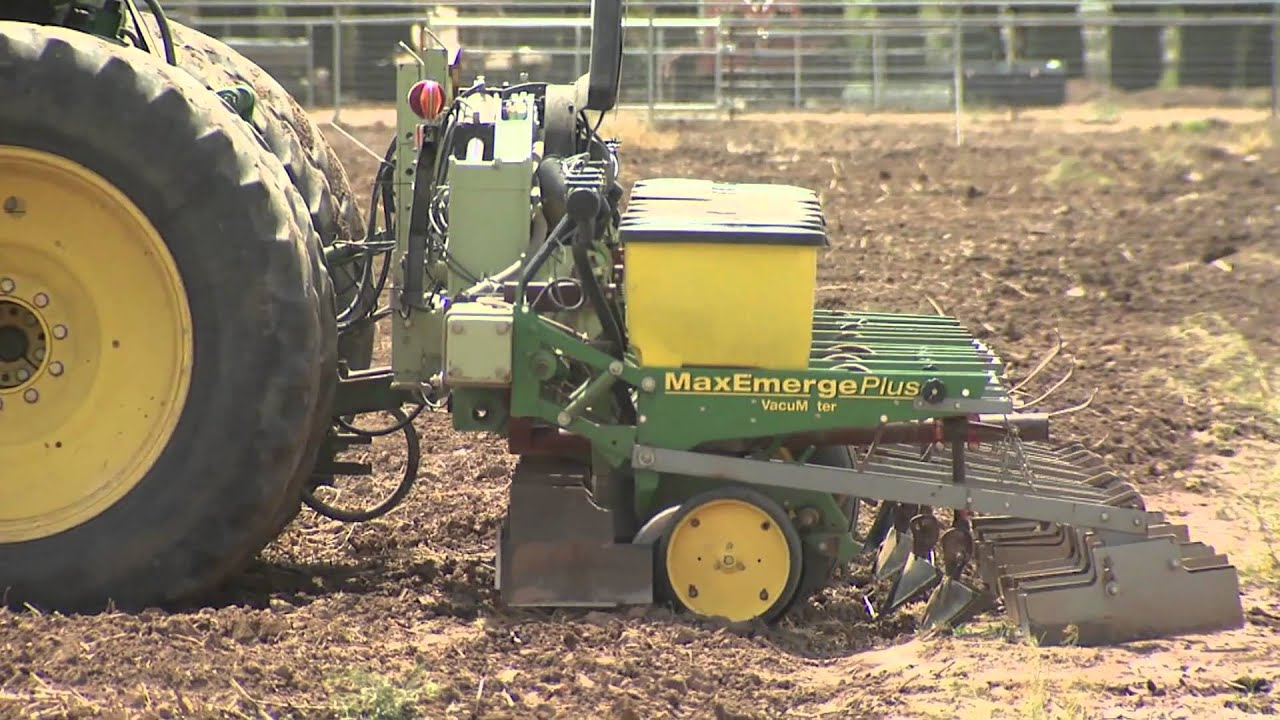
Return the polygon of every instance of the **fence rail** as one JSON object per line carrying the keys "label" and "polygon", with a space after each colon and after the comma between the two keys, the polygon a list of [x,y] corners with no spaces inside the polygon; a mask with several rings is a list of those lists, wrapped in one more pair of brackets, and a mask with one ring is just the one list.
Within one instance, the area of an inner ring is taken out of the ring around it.
{"label": "fence rail", "polygon": [[[1280,114],[1280,0],[1226,3],[1155,0],[1076,3],[1046,0],[1020,2],[917,0],[890,2],[804,2],[775,0],[768,14],[751,14],[746,3],[727,0],[631,0],[627,26],[622,103],[670,111],[775,108],[834,108],[962,111],[975,104],[1010,106],[1064,103],[1068,81],[1083,80],[1110,91],[1212,88]],[[236,46],[279,78],[310,106],[332,106],[336,114],[350,104],[394,100],[393,59],[398,43],[420,44],[428,29],[451,46],[462,46],[464,77],[484,76],[488,82],[518,81],[522,75],[568,83],[586,71],[589,55],[589,3],[477,0],[443,3],[406,0],[295,0],[287,4],[221,0],[167,0],[171,14]]]}

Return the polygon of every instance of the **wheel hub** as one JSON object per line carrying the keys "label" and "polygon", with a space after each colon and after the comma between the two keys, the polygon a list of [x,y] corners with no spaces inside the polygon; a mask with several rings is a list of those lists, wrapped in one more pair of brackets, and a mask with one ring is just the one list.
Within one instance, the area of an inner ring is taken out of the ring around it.
{"label": "wheel hub", "polygon": [[[45,324],[32,306],[14,298],[0,299],[0,390],[11,390],[24,388],[33,383],[45,371],[48,360],[48,335]],[[10,278],[8,285],[13,286],[13,282]]]}
{"label": "wheel hub", "polygon": [[0,213],[0,453],[5,470],[0,473],[0,544],[40,539],[85,523],[115,504],[146,476],[169,441],[185,403],[193,358],[191,318],[182,280],[161,236],[132,201],[104,178],[65,158],[29,149],[0,145],[0,208],[21,208]]}

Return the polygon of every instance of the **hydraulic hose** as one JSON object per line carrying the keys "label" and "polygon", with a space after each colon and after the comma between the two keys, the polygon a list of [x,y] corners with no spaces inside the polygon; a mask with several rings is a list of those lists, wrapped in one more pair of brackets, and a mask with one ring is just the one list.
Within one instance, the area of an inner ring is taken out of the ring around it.
{"label": "hydraulic hose", "polygon": [[159,0],[143,0],[156,18],[164,47],[165,59],[170,65],[177,66],[175,47],[172,30],[165,12],[161,6]]}

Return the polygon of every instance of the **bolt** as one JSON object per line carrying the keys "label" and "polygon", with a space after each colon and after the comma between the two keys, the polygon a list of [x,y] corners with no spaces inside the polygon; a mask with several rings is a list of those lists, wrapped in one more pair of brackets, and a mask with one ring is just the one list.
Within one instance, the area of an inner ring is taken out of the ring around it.
{"label": "bolt", "polygon": [[691,584],[688,589],[688,595],[692,598],[696,598],[698,595],[698,590],[695,586]]}
{"label": "bolt", "polygon": [[609,366],[608,369],[611,375],[617,377],[621,376],[624,370],[624,366],[622,362],[618,361],[612,361]]}
{"label": "bolt", "polygon": [[560,412],[557,417],[557,421],[560,425],[565,426],[569,425],[572,421],[572,417],[566,412]]}
{"label": "bolt", "polygon": [[54,362],[50,365],[49,370],[50,374],[54,376],[61,376],[64,370],[64,365],[60,362]]}
{"label": "bolt", "polygon": [[19,382],[24,382],[30,378],[30,373],[24,368],[17,371],[17,377]]}
{"label": "bolt", "polygon": [[1181,566],[1181,562],[1176,558],[1172,558],[1174,559],[1170,559],[1168,564],[1170,570],[1178,570]]}
{"label": "bolt", "polygon": [[[797,515],[797,525],[805,529],[813,527],[817,525],[821,518],[819,511],[814,508],[803,508]],[[770,526],[768,522],[762,523],[762,529],[767,531]]]}
{"label": "bolt", "polygon": [[[646,449],[642,449],[637,453],[636,464],[641,467],[648,467],[654,463],[656,459],[652,450]],[[695,520],[695,527],[697,521]]]}
{"label": "bolt", "polygon": [[53,328],[53,335],[55,339],[62,340],[66,338],[68,334],[68,329],[63,325],[58,325]]}
{"label": "bolt", "polygon": [[651,377],[644,377],[641,383],[641,388],[646,392],[653,392],[656,388],[656,381]]}
{"label": "bolt", "polygon": [[4,202],[3,207],[6,214],[20,217],[26,214],[26,210],[25,202],[22,198],[15,196],[8,196]]}
{"label": "bolt", "polygon": [[1108,512],[1102,512],[1100,516],[1101,521],[1103,522],[1107,522],[1111,519]]}
{"label": "bolt", "polygon": [[37,308],[45,308],[49,303],[49,298],[47,294],[43,293],[37,293],[32,300]]}
{"label": "bolt", "polygon": [[25,401],[31,404],[33,404],[37,402],[39,398],[39,392],[33,388],[26,390],[23,397]]}
{"label": "bolt", "polygon": [[726,566],[731,566],[735,565],[735,560],[732,555],[727,555],[723,557],[722,563]]}
{"label": "bolt", "polygon": [[41,347],[42,348],[37,348],[34,352],[34,359],[38,362],[42,362],[45,358],[45,349]]}
{"label": "bolt", "polygon": [[0,278],[0,293],[7,294],[12,293],[16,288],[16,284],[11,278]]}
{"label": "bolt", "polygon": [[1111,582],[1106,585],[1106,591],[1109,596],[1115,596],[1119,594],[1120,590],[1117,583]]}
{"label": "bolt", "polygon": [[762,589],[759,595],[760,601],[766,601],[770,598],[767,589]]}
{"label": "bolt", "polygon": [[451,325],[451,332],[454,334],[463,334],[465,331],[465,326],[456,323]]}

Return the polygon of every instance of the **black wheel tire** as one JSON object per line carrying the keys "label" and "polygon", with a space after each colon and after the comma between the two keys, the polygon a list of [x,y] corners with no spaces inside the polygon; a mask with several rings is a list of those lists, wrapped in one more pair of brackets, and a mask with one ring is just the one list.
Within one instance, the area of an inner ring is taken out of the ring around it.
{"label": "black wheel tire", "polygon": [[672,529],[678,527],[684,518],[706,502],[728,498],[740,500],[754,505],[767,513],[789,539],[791,568],[783,591],[771,606],[755,620],[768,624],[775,622],[785,615],[792,604],[804,573],[804,558],[800,536],[783,508],[771,498],[751,488],[740,486],[726,486],[698,494],[686,500],[672,516],[670,522],[656,546],[655,559],[655,597],[670,603],[688,612],[694,612],[684,607],[668,580],[666,569],[666,560]]}
{"label": "black wheel tire", "polygon": [[85,166],[109,180],[145,213],[164,237],[189,293],[195,348],[190,390],[170,443],[137,486],[109,509],[79,526],[40,540],[0,545],[0,584],[10,605],[23,603],[69,611],[96,611],[112,603],[122,609],[169,604],[203,595],[244,566],[275,534],[281,515],[297,504],[296,477],[315,463],[317,416],[328,418],[336,364],[332,284],[323,267],[320,237],[308,226],[306,206],[277,159],[263,149],[226,105],[186,73],[135,50],[116,47],[85,33],[0,21],[0,85],[9,101],[0,104],[0,142],[55,153]]}
{"label": "black wheel tire", "polygon": [[[366,230],[359,198],[353,193],[348,175],[332,147],[308,113],[284,87],[260,67],[228,45],[202,32],[170,19],[178,66],[215,91],[243,84],[254,89],[260,99],[251,120],[268,148],[279,160],[306,204],[313,226],[326,248],[336,242],[358,240],[364,237]],[[339,356],[354,370],[371,367],[376,328],[370,323],[354,327],[339,338]],[[363,263],[354,263],[331,269],[337,297],[338,313],[351,306],[360,287],[360,276],[364,271]],[[371,280],[360,298],[360,308],[370,308],[377,300]],[[158,27],[151,15],[146,14],[154,36],[159,39]]]}

